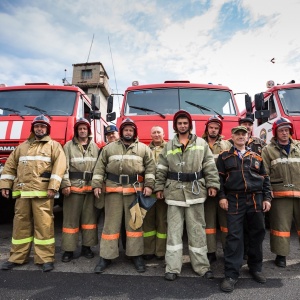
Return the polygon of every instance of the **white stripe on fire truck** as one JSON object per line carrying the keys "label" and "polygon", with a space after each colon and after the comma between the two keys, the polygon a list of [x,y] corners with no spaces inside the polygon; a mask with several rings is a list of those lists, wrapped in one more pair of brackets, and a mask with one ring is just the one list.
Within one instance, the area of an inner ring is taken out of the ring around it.
{"label": "white stripe on fire truck", "polygon": [[0,124],[0,139],[5,139],[6,135],[6,133],[8,125],[8,121],[1,121]]}
{"label": "white stripe on fire truck", "polygon": [[14,121],[12,125],[11,133],[10,135],[10,139],[20,139],[21,135],[22,127],[24,122],[22,121]]}

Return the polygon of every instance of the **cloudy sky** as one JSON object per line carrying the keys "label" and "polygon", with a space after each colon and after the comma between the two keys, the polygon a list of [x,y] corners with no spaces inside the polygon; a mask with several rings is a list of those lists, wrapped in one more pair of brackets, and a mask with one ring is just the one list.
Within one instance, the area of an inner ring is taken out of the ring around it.
{"label": "cloudy sky", "polygon": [[[264,90],[266,81],[272,79],[277,83],[284,83],[293,79],[299,82],[300,68],[300,36],[298,32],[300,25],[300,0],[126,0],[0,0],[0,59],[1,65],[0,82],[9,85],[23,84],[27,82],[48,82],[54,84],[61,84],[66,72],[66,77],[70,82],[72,77],[72,64],[99,61],[103,64],[109,76],[111,91],[122,93],[133,80],[138,80],[141,84],[162,82],[166,80],[189,80],[193,82],[222,84],[230,87],[235,92],[248,92],[251,96]],[[275,57],[275,63],[270,62]]]}

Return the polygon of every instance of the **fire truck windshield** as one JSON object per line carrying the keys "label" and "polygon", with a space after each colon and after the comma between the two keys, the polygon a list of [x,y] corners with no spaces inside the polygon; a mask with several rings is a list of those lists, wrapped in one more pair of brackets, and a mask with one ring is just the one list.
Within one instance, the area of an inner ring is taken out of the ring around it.
{"label": "fire truck windshield", "polygon": [[[209,89],[185,88],[166,88],[162,89],[153,89],[130,91],[127,93],[124,111],[124,115],[147,115],[160,113],[164,115],[173,114],[180,109],[185,110],[192,114],[211,114],[208,109],[199,109],[199,106],[209,107],[210,111],[217,111],[222,115],[236,115],[236,111],[232,97],[230,92],[225,90]],[[143,110],[137,108],[143,107]]]}
{"label": "fire truck windshield", "polygon": [[[71,115],[73,111],[76,98],[76,92],[71,91],[51,90],[24,90],[2,91],[0,93],[0,116],[5,116],[13,114],[17,114],[21,116],[32,115],[37,115],[41,114],[41,110],[45,111],[48,115],[53,116],[67,116]],[[36,109],[40,107],[40,110]]]}
{"label": "fire truck windshield", "polygon": [[286,113],[290,115],[300,115],[300,100],[299,102],[300,96],[300,88],[294,88],[292,89],[283,89],[278,91],[278,95],[282,104],[283,107]]}

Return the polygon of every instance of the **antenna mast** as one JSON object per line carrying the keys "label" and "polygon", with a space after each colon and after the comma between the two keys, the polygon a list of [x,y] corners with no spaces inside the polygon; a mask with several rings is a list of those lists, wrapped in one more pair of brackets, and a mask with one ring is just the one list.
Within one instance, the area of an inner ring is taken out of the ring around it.
{"label": "antenna mast", "polygon": [[94,33],[93,35],[92,40],[89,52],[87,60],[87,64],[88,63],[91,51],[93,43],[94,37]]}

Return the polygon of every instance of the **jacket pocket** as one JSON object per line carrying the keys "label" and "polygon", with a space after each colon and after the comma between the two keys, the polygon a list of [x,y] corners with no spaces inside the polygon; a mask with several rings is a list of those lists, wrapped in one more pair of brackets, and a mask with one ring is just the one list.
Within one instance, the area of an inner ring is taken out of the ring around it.
{"label": "jacket pocket", "polygon": [[225,169],[228,170],[230,170],[234,168],[237,168],[237,165],[236,156],[232,155],[227,157],[224,160]]}

